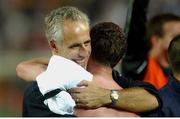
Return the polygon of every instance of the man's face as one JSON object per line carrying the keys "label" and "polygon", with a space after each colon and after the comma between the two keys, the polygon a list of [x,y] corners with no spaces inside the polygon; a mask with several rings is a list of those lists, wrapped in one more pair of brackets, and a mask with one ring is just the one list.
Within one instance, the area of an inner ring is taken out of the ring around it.
{"label": "man's face", "polygon": [[[158,37],[157,43],[153,45],[157,48],[155,49],[159,51],[156,51],[160,53],[159,54],[163,59],[164,57],[164,59],[168,64],[168,56],[167,52],[168,53],[167,51],[170,43],[173,38],[174,37],[178,34],[180,34],[180,22],[178,21],[171,21],[173,22],[168,22],[164,24],[163,29],[164,35],[162,37]],[[165,65],[164,66],[164,67],[168,67],[169,64]],[[162,64],[161,64],[162,66],[164,65]]]}
{"label": "man's face", "polygon": [[81,22],[73,21],[69,20],[65,20],[63,24],[63,31],[64,39],[62,43],[58,45],[58,55],[62,56],[75,62],[80,65],[86,69],[88,60],[91,52],[90,33],[89,35],[90,28],[89,30],[89,25],[85,23]]}

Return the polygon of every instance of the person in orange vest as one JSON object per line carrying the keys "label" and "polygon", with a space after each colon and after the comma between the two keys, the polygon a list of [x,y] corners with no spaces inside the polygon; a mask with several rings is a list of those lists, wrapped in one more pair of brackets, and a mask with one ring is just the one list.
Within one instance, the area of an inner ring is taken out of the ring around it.
{"label": "person in orange vest", "polygon": [[141,80],[153,84],[157,89],[161,89],[168,81],[169,64],[167,58],[167,50],[170,42],[174,36],[180,33],[180,17],[173,14],[160,14],[156,16],[155,16],[147,22],[147,29],[146,26],[146,11],[145,9],[143,13],[142,7],[138,7],[138,5],[136,5],[133,9],[131,22],[130,23],[130,29],[128,33],[128,40],[127,38],[128,46],[126,55],[124,58],[122,62],[122,73],[127,77],[131,77],[136,80]]}

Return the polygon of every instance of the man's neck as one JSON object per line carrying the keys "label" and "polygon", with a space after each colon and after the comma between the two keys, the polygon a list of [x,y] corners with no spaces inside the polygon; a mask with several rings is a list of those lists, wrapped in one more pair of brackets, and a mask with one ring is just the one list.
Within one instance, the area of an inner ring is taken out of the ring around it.
{"label": "man's neck", "polygon": [[87,70],[93,74],[94,76],[105,77],[106,77],[106,79],[112,78],[112,68],[107,66],[105,66],[91,59],[88,63],[88,65]]}
{"label": "man's neck", "polygon": [[161,66],[165,68],[169,68],[169,65],[166,54],[161,53],[154,49],[150,49],[152,50],[150,51],[149,56],[157,61]]}
{"label": "man's neck", "polygon": [[107,66],[105,66],[91,59],[90,61],[89,59],[88,66],[88,71],[90,71],[93,75],[93,82],[97,84],[99,84],[97,85],[103,88],[112,89],[121,89],[122,87],[117,84],[114,80],[112,74],[112,68]]}

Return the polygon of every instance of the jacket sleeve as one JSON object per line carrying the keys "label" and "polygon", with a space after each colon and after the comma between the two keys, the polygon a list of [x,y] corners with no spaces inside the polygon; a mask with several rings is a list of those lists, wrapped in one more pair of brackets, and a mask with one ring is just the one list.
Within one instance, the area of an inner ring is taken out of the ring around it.
{"label": "jacket sleeve", "polygon": [[117,71],[113,70],[113,78],[116,82],[117,83],[124,88],[139,87],[143,88],[150,93],[155,96],[158,102],[159,106],[158,108],[151,111],[141,113],[140,116],[146,117],[147,116],[154,117],[159,116],[163,116],[162,109],[162,99],[161,99],[157,89],[154,86],[149,83],[144,82],[139,80],[133,80],[135,79],[125,77],[118,73]]}
{"label": "jacket sleeve", "polygon": [[149,0],[134,0],[133,6],[130,23],[129,26],[129,31],[127,35],[127,43],[128,45],[126,54],[122,62],[122,71],[123,75],[130,77],[132,77],[135,79],[141,79],[143,78],[143,74],[146,68],[147,62],[147,56],[148,46],[146,38],[145,40],[146,32],[146,13]]}

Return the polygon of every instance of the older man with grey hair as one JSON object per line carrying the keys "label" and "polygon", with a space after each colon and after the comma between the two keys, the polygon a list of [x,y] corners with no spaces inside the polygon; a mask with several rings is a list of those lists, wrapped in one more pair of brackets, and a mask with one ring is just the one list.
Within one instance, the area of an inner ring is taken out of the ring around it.
{"label": "older man with grey hair", "polygon": [[[51,49],[53,55],[61,56],[65,58],[73,61],[81,66],[85,69],[86,69],[88,60],[91,52],[91,48],[89,30],[90,32],[89,25],[89,20],[87,16],[76,8],[72,7],[64,7],[53,10],[50,14],[46,15],[45,22],[45,30],[49,45]],[[56,114],[51,113],[49,109],[44,105],[43,101],[45,100],[43,96],[39,94],[39,90],[37,84],[33,83],[25,92],[23,108],[23,116],[56,116]],[[34,72],[35,74],[40,73],[38,72]]]}

